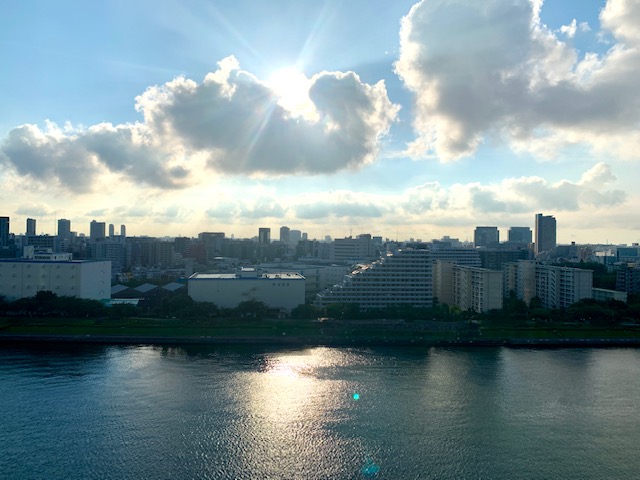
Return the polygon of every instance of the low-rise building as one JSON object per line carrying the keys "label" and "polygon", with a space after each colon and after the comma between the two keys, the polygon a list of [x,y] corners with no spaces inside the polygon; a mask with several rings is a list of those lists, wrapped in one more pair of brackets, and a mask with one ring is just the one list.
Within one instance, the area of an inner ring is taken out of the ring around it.
{"label": "low-rise building", "polygon": [[188,280],[188,294],[193,300],[203,302],[211,302],[222,308],[234,308],[244,301],[257,301],[262,302],[271,308],[277,308],[289,311],[305,302],[305,278],[297,273],[263,273],[253,268],[244,268],[233,274],[218,274],[194,273]]}
{"label": "low-rise building", "polygon": [[611,300],[621,301],[626,303],[628,298],[627,292],[618,291],[614,290],[598,288],[592,288],[593,295],[593,299],[603,302]]}
{"label": "low-rise building", "polygon": [[0,260],[0,294],[10,301],[34,296],[40,291],[50,291],[59,296],[72,296],[87,299],[101,300],[110,298],[111,281],[111,264],[107,261],[83,261],[42,259],[38,260],[26,259],[16,259],[14,260]]}

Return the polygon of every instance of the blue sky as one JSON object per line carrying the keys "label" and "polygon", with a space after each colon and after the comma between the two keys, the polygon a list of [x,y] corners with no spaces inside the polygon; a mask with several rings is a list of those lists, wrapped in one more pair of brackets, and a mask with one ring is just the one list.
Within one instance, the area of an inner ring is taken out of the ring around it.
{"label": "blue sky", "polygon": [[532,226],[535,212],[556,215],[559,241],[631,243],[640,241],[637,184],[640,173],[640,86],[639,3],[634,1],[490,0],[483,3],[459,0],[393,1],[164,1],[45,2],[28,0],[5,5],[0,20],[0,56],[5,74],[0,77],[0,169],[2,214],[11,216],[13,233],[22,233],[26,216],[38,219],[38,232],[55,233],[56,218],[71,218],[73,230],[86,233],[91,219],[127,225],[130,235],[194,235],[201,231],[221,231],[240,237],[255,236],[259,226],[298,228],[317,238],[370,232],[388,237],[432,239],[447,235],[470,238],[476,225],[498,225],[504,238],[509,226]]}

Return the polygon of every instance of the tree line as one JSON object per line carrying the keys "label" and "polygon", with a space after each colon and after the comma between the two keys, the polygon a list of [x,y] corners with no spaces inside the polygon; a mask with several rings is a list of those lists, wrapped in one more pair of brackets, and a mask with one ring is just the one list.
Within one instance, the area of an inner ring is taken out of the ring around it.
{"label": "tree line", "polygon": [[[439,321],[477,321],[488,324],[522,324],[558,322],[587,323],[597,325],[617,325],[640,322],[640,294],[630,295],[627,303],[613,300],[602,302],[591,299],[584,299],[565,309],[546,309],[538,297],[534,297],[528,305],[512,292],[504,301],[502,309],[481,313],[463,310],[435,301],[431,308],[421,308],[408,305],[390,305],[383,309],[365,310],[352,303],[340,303],[319,307],[309,304],[299,305],[290,312],[290,318],[297,319],[372,320],[385,319],[413,322],[422,320]],[[265,303],[253,300],[244,301],[234,308],[222,308],[212,303],[195,301],[185,294],[169,296],[149,305],[116,304],[108,306],[99,301],[57,295],[48,291],[40,291],[34,296],[8,302],[0,295],[0,315],[15,318],[27,317],[124,318],[137,317],[181,319],[187,321],[211,321],[216,319],[239,318],[259,319],[280,317],[284,314],[278,309],[269,308]]]}

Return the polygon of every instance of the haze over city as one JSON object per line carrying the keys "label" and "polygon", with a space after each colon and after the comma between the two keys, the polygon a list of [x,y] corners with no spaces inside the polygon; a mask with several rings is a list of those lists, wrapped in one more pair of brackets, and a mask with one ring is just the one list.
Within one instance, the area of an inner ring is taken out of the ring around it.
{"label": "haze over city", "polygon": [[38,233],[56,233],[56,219],[68,218],[80,231],[94,219],[128,226],[128,235],[191,236],[204,231],[221,231],[237,237],[255,237],[258,225],[277,229],[283,224],[309,233],[309,238],[339,237],[371,231],[388,238],[439,238],[445,234],[469,240],[475,225],[530,226],[537,211],[558,217],[558,243],[630,243],[639,241],[640,115],[640,3],[630,0],[589,1],[495,0],[468,3],[454,0],[314,2],[152,2],[144,0],[136,2],[16,2],[6,5],[0,22],[0,52],[4,66],[0,126],[0,200],[17,234],[28,217],[38,218]]}

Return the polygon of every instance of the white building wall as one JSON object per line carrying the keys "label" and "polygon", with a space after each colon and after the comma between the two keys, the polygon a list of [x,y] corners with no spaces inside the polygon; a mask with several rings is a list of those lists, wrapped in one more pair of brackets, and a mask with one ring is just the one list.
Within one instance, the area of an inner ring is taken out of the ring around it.
{"label": "white building wall", "polygon": [[200,274],[196,273],[189,278],[188,285],[189,296],[195,301],[210,302],[222,308],[236,308],[241,302],[254,300],[262,302],[271,308],[278,308],[290,310],[305,302],[305,279],[301,275],[293,273],[269,274],[258,276],[241,278],[235,275]]}
{"label": "white building wall", "polygon": [[587,270],[538,264],[536,267],[536,288],[538,296],[540,297],[545,308],[565,308],[582,299],[588,298],[592,298],[593,271]]}
{"label": "white building wall", "polygon": [[484,312],[494,309],[501,309],[503,305],[503,279],[502,272],[473,267],[461,266],[453,266],[453,304],[462,310],[472,310],[478,312]]}
{"label": "white building wall", "polygon": [[100,300],[110,298],[110,262],[50,261],[15,261],[11,262],[0,262],[0,294],[6,297],[8,301],[35,296],[38,291],[50,291],[59,296],[74,296],[80,298]]}

